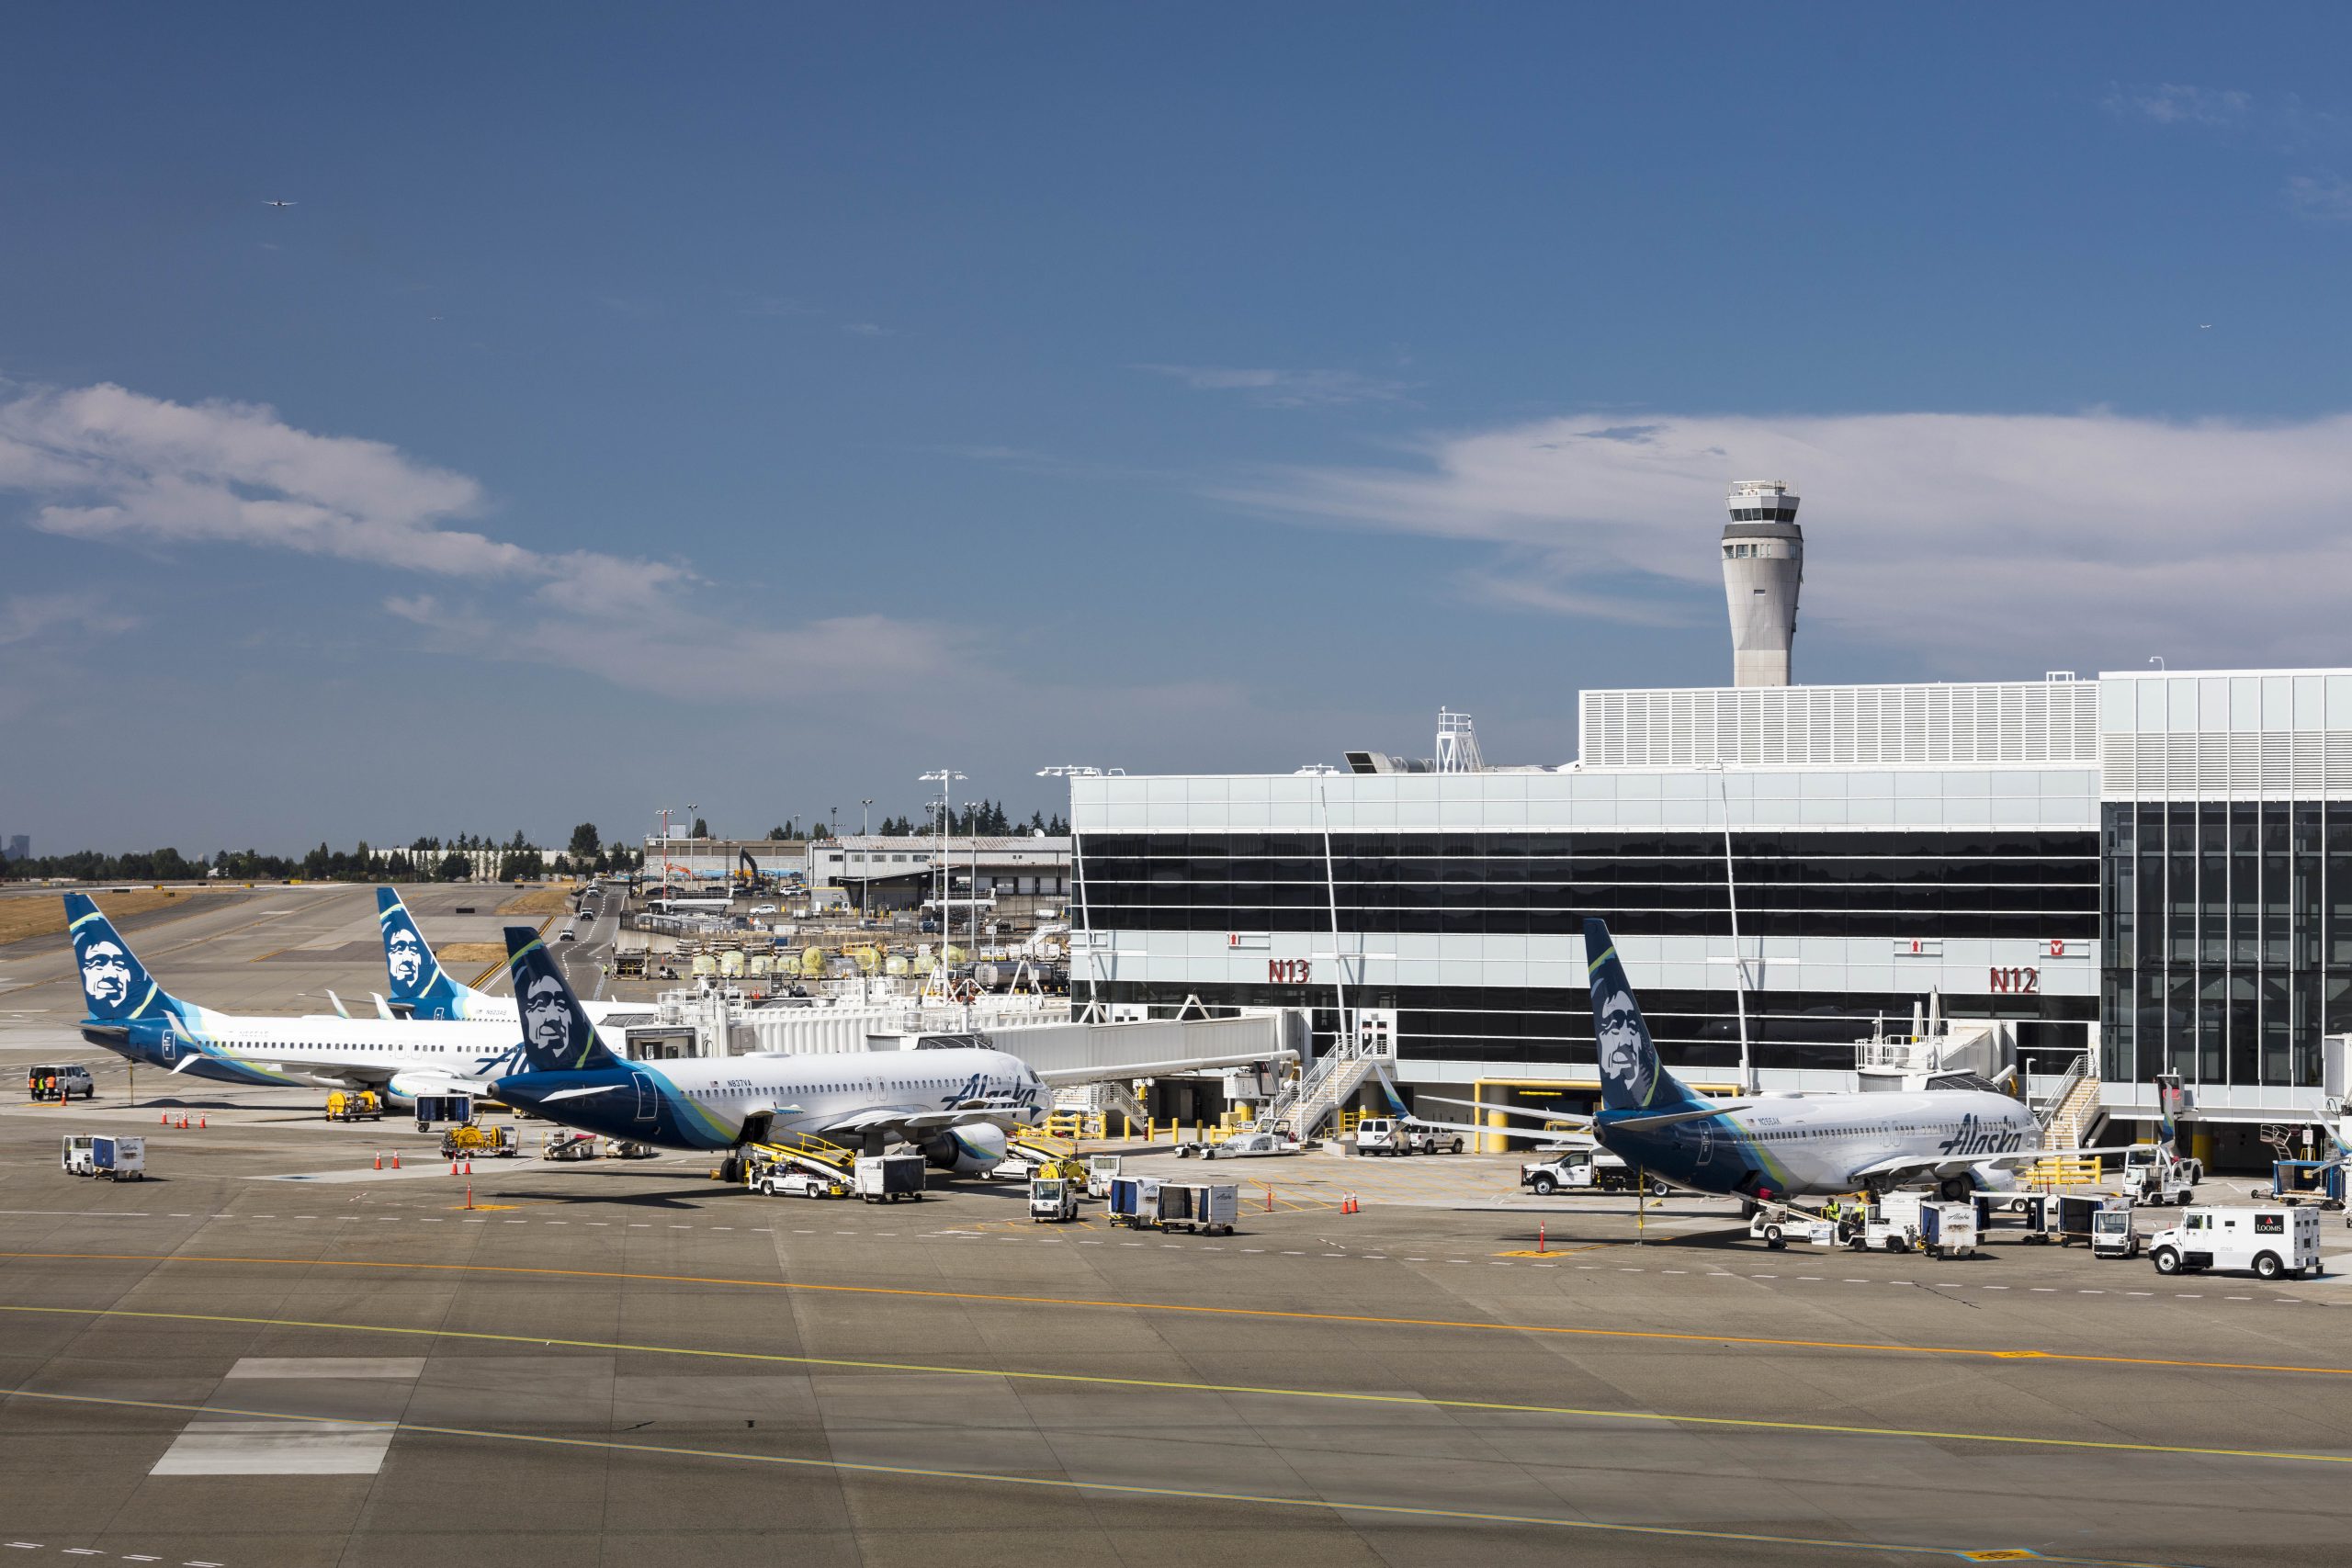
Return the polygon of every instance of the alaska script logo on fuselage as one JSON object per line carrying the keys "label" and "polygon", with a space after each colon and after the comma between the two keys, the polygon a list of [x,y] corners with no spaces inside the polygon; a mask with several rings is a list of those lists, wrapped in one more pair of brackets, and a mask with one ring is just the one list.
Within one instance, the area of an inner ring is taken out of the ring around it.
{"label": "alaska script logo on fuselage", "polygon": [[2022,1148],[2022,1131],[2014,1127],[1996,1127],[1988,1122],[1982,1122],[1973,1112],[1964,1115],[1954,1135],[1936,1146],[1945,1155],[1973,1155],[2017,1152]]}

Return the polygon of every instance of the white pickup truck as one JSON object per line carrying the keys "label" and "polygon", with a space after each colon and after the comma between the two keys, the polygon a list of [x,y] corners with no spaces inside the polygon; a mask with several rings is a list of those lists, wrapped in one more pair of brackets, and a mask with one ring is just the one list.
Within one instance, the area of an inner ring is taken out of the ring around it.
{"label": "white pickup truck", "polygon": [[[1548,1158],[1521,1166],[1521,1185],[1531,1189],[1541,1197],[1563,1190],[1629,1191],[1634,1189],[1634,1175],[1624,1160],[1604,1149],[1578,1148],[1560,1152]],[[1669,1190],[1666,1182],[1653,1179],[1648,1189],[1652,1197],[1665,1197]]]}

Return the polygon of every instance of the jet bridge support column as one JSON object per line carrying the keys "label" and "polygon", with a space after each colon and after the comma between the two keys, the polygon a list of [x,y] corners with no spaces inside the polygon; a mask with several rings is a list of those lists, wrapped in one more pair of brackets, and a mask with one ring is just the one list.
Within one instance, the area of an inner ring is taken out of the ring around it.
{"label": "jet bridge support column", "polygon": [[[1477,1136],[1477,1153],[1487,1154],[1507,1152],[1508,1139],[1496,1133],[1485,1133]],[[1509,1117],[1500,1111],[1490,1110],[1484,1112],[1485,1124],[1491,1128],[1505,1129],[1509,1126]],[[1489,1081],[1481,1079],[1474,1084],[1473,1099],[1483,1105],[1488,1103]]]}

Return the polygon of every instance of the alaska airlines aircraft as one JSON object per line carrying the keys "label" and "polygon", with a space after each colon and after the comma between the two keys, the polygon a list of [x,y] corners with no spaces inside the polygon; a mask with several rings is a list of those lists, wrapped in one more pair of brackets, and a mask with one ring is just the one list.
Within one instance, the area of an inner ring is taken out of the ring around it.
{"label": "alaska airlines aircraft", "polygon": [[1628,1164],[1695,1191],[1770,1201],[1932,1183],[1945,1198],[1957,1199],[2007,1180],[2006,1167],[2043,1158],[2041,1125],[2019,1101],[1986,1085],[1918,1091],[1761,1096],[1714,1102],[1693,1093],[1664,1067],[1602,919],[1586,919],[1585,943],[1600,1056],[1602,1104],[1591,1125],[1597,1142]]}
{"label": "alaska airlines aircraft", "polygon": [[992,1049],[965,1047],[789,1055],[767,1055],[649,1062],[624,1060],[606,1048],[536,930],[508,927],[509,965],[525,1029],[520,1051],[527,1070],[499,1078],[491,1090],[502,1101],[560,1123],[603,1135],[685,1150],[723,1150],[795,1132],[871,1152],[901,1141],[922,1149],[934,1167],[969,1173],[987,1172],[1003,1160],[1008,1130],[1036,1125],[1050,1109],[1050,1092],[1041,1077],[1018,1057]]}
{"label": "alaska airlines aircraft", "polygon": [[290,1018],[229,1014],[178,998],[162,988],[89,896],[70,892],[62,897],[88,1012],[80,1029],[84,1038],[133,1062],[198,1078],[234,1083],[389,1089],[405,1097],[449,1090],[447,1079],[485,1077],[510,1068],[520,1044],[517,1021],[393,1021],[322,1016]]}
{"label": "alaska airlines aircraft", "polygon": [[[397,1016],[423,1020],[492,1020],[512,1024],[518,1017],[512,997],[485,992],[454,980],[446,973],[396,889],[390,886],[378,886],[379,919],[390,983],[389,1009]],[[644,1012],[644,1007],[608,1001],[581,1004],[595,1022],[625,1011]]]}

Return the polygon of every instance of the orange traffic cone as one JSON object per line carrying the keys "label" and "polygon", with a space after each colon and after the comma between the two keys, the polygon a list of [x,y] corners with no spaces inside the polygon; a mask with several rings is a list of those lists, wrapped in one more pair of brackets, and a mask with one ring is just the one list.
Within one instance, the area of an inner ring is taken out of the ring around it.
{"label": "orange traffic cone", "polygon": [[187,1130],[188,1125],[187,1119],[184,1113],[178,1118],[177,1130]]}
{"label": "orange traffic cone", "polygon": [[1539,1233],[1537,1252],[1540,1254],[1544,1252],[1546,1248],[1546,1224],[1539,1221]]}
{"label": "orange traffic cone", "polygon": [[473,1173],[472,1171],[470,1158],[465,1162],[464,1172],[466,1176],[470,1177]]}
{"label": "orange traffic cone", "polygon": [[383,1168],[382,1160],[382,1155],[379,1150],[374,1156],[373,1168],[379,1171]]}
{"label": "orange traffic cone", "polygon": [[207,1128],[209,1124],[209,1117],[205,1116],[199,1116],[198,1123],[199,1130]]}
{"label": "orange traffic cone", "polygon": [[161,1113],[159,1119],[159,1125],[169,1126],[171,1119],[170,1112],[166,1111]]}
{"label": "orange traffic cone", "polygon": [[458,1163],[455,1159],[451,1159],[449,1174],[454,1177],[459,1174]]}
{"label": "orange traffic cone", "polygon": [[394,1150],[392,1156],[392,1168],[395,1171],[401,1168],[399,1150]]}

